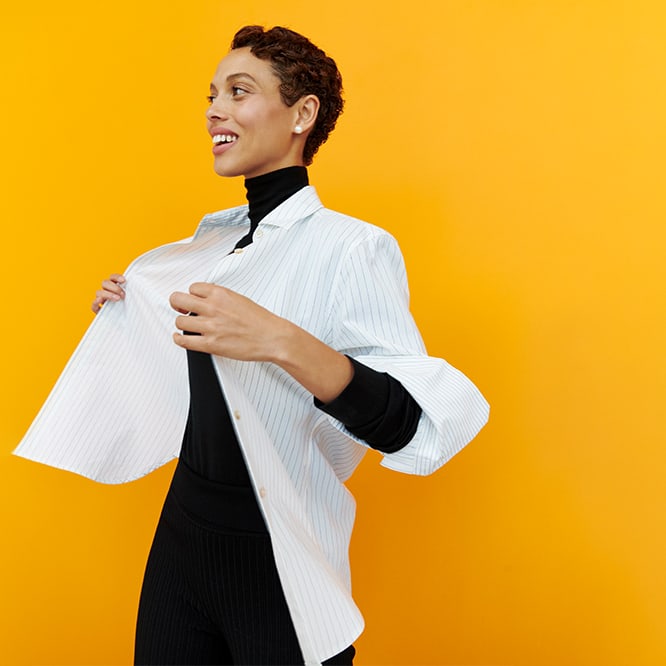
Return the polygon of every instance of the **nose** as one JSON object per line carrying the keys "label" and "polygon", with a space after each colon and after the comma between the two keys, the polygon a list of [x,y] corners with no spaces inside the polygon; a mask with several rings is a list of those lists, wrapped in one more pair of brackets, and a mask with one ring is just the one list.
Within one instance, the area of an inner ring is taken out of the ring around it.
{"label": "nose", "polygon": [[212,101],[212,102],[206,111],[206,117],[209,122],[211,121],[224,119],[228,118],[228,114],[225,109],[219,95]]}

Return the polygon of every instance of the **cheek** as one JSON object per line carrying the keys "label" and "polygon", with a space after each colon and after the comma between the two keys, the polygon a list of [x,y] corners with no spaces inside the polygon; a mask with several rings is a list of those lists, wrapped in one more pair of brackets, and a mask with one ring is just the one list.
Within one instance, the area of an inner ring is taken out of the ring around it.
{"label": "cheek", "polygon": [[237,116],[237,121],[245,130],[253,135],[265,137],[269,136],[272,130],[276,125],[270,114],[264,109],[256,109],[254,110],[249,110],[241,115]]}
{"label": "cheek", "polygon": [[236,113],[235,118],[239,125],[247,132],[246,137],[260,137],[263,145],[277,143],[281,144],[289,139],[291,130],[291,120],[292,114],[285,112],[284,106],[278,105],[259,105],[255,106],[246,105]]}
{"label": "cheek", "polygon": [[292,119],[293,114],[289,108],[280,103],[281,104],[276,103],[262,110],[262,121],[265,122],[267,127],[277,130],[284,130],[291,127]]}

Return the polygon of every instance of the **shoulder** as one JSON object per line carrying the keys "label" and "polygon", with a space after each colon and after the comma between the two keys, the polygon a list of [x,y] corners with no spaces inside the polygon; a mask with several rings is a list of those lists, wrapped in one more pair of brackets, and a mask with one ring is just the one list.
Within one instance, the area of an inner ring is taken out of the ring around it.
{"label": "shoulder", "polygon": [[335,246],[339,249],[345,249],[351,251],[359,245],[365,245],[369,247],[387,247],[397,248],[397,241],[389,232],[377,225],[331,209],[322,207],[313,214],[308,220],[309,232],[317,235],[320,240]]}
{"label": "shoulder", "polygon": [[376,225],[337,211],[322,207],[301,224],[301,237],[291,245],[301,259],[317,266],[318,271],[326,274],[332,293],[341,290],[357,290],[360,286],[367,291],[386,288],[390,285],[398,285],[399,290],[407,292],[407,279],[404,259],[397,241],[388,231]]}
{"label": "shoulder", "polygon": [[313,215],[313,219],[320,223],[325,223],[335,227],[341,230],[348,230],[349,232],[368,237],[389,235],[387,231],[379,226],[344,213],[324,207],[322,207]]}

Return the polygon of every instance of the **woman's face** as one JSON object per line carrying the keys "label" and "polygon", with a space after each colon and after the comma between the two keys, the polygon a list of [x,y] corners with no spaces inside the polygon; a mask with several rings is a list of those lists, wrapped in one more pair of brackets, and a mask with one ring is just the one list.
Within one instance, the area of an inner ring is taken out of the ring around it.
{"label": "woman's face", "polygon": [[303,136],[295,134],[294,129],[298,123],[298,103],[290,107],[284,104],[279,93],[280,80],[273,72],[270,62],[256,58],[248,48],[239,48],[231,51],[219,64],[211,84],[210,107],[207,112],[208,130],[213,140],[214,169],[218,175],[253,177],[284,167],[302,164]]}

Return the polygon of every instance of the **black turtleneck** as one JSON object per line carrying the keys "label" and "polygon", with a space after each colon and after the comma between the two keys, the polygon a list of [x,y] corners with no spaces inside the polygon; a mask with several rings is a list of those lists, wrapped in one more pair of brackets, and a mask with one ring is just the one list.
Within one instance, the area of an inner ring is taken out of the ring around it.
{"label": "black turtleneck", "polygon": [[291,166],[245,180],[248,204],[248,215],[251,224],[249,233],[239,240],[235,247],[240,248],[245,247],[252,242],[254,233],[259,223],[266,215],[301,189],[309,184],[307,169],[303,166]]}
{"label": "black turtleneck", "polygon": [[[181,461],[202,477],[215,482],[235,486],[250,486],[251,483],[210,355],[201,352],[187,351],[190,392],[190,407],[180,457]],[[326,405],[315,399],[315,405],[344,424],[353,434],[363,439],[372,447],[385,452],[394,452],[405,446],[415,433],[422,410],[404,387],[390,375],[375,371],[350,358],[354,368],[354,375],[350,383],[336,399]],[[236,243],[236,249],[252,244],[253,235],[262,219],[279,205],[309,183],[306,167],[292,166],[247,179],[245,183],[249,207],[248,214],[251,224],[249,232]]]}

